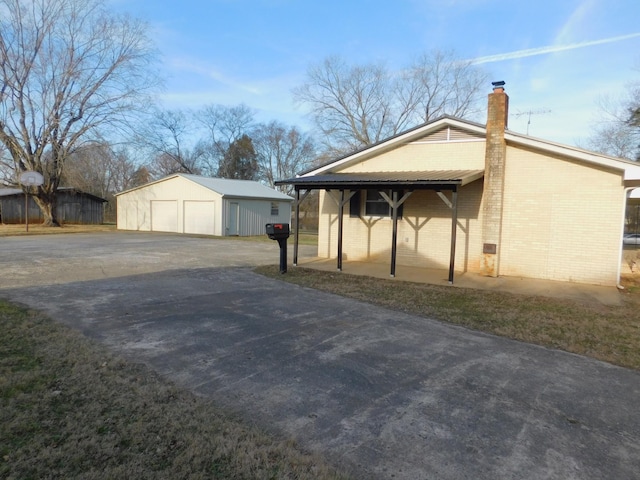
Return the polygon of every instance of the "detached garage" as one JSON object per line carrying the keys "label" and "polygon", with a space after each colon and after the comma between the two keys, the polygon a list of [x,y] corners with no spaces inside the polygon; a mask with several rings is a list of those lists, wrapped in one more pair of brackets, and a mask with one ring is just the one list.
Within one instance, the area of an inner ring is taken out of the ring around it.
{"label": "detached garage", "polygon": [[154,182],[117,194],[117,228],[123,230],[169,232],[223,236],[243,236],[264,235],[266,223],[289,223],[291,218],[291,208],[292,198],[254,181],[211,178],[186,174],[175,174]]}

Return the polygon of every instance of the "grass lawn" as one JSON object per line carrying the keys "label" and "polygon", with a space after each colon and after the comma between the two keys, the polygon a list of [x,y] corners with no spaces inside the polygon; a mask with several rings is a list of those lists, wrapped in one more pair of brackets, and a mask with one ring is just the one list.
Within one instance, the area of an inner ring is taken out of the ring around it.
{"label": "grass lawn", "polygon": [[281,275],[277,266],[257,267],[256,272],[284,281],[407,312],[526,342],[542,345],[592,357],[625,367],[640,369],[640,282],[627,278],[623,306],[587,306],[568,300],[543,297],[535,297],[498,292],[388,280],[335,272],[327,272],[300,267],[290,268],[286,275]]}
{"label": "grass lawn", "polygon": [[[28,232],[24,224],[0,224],[0,237],[6,236],[39,235],[64,234],[75,233],[91,233],[117,231],[115,224],[90,225],[78,225],[70,224],[59,227],[45,227],[41,224],[37,224],[29,225]],[[266,235],[243,237],[236,236],[218,237],[203,236],[203,237],[210,238],[256,242],[276,242],[268,238]],[[299,245],[317,245],[317,234],[313,233],[301,232],[299,236]],[[293,239],[293,235],[292,233],[290,242],[292,245]],[[196,237],[201,235],[192,235]]]}
{"label": "grass lawn", "polygon": [[[215,238],[238,240],[254,242],[273,242],[277,246],[277,241],[273,240],[269,238],[265,235],[260,236],[238,237],[233,236],[221,237],[217,237]],[[317,245],[317,234],[311,233],[301,232],[299,235],[299,245]],[[294,234],[292,233],[288,241],[288,248],[293,251],[293,238]]]}
{"label": "grass lawn", "polygon": [[37,313],[0,301],[0,478],[7,479],[160,479],[325,479],[342,478],[319,459],[302,452],[290,441],[278,440],[242,423],[204,399],[179,389],[164,381],[145,366],[123,361],[79,334]]}
{"label": "grass lawn", "polygon": [[78,225],[70,224],[59,227],[45,227],[41,224],[30,224],[27,231],[26,225],[22,224],[0,224],[0,237],[7,236],[30,235],[44,235],[57,234],[80,233],[89,233],[111,231],[116,231],[116,224],[89,225]]}

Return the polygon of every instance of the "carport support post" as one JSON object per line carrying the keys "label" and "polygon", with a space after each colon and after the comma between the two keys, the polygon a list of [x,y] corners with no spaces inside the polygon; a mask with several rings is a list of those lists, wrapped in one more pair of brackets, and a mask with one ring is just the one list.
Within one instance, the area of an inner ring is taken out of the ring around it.
{"label": "carport support post", "polygon": [[451,187],[452,197],[451,202],[439,189],[436,193],[451,211],[452,218],[451,233],[450,260],[448,280],[449,284],[453,284],[454,275],[455,253],[457,226],[457,202],[458,186],[456,185]]}
{"label": "carport support post", "polygon": [[338,231],[338,252],[337,267],[338,271],[342,271],[342,260],[343,226],[343,217],[344,195],[344,191],[343,188],[340,192],[339,208]]}
{"label": "carport support post", "polygon": [[299,218],[300,208],[299,210],[300,198],[300,192],[298,188],[295,188],[295,216],[296,220],[295,224],[294,243],[293,265],[297,266],[298,249],[299,233],[299,227],[300,223]]}
{"label": "carport support post", "polygon": [[396,264],[397,246],[397,229],[398,217],[397,213],[398,207],[398,193],[394,190],[392,193],[392,216],[393,222],[392,241],[391,264],[391,270],[390,275],[392,278],[395,277]]}
{"label": "carport support post", "polygon": [[350,191],[350,193],[345,199],[345,193],[344,188],[340,190],[340,198],[335,198],[331,190],[327,189],[326,191],[330,198],[334,200],[338,206],[338,252],[337,267],[338,271],[342,271],[342,248],[343,226],[343,210],[346,203],[350,201],[350,200],[357,191]]}
{"label": "carport support post", "polygon": [[391,269],[390,276],[395,277],[397,249],[397,231],[398,209],[409,197],[412,193],[412,191],[406,192],[401,199],[398,200],[398,192],[394,190],[391,198],[383,191],[378,192],[392,208],[393,230],[392,237],[391,260]]}
{"label": "carport support post", "polygon": [[449,284],[453,284],[454,276],[455,252],[456,243],[457,225],[457,185],[452,191],[452,209],[451,207],[452,215],[451,238],[450,257],[449,276],[448,278]]}
{"label": "carport support post", "polygon": [[299,231],[300,229],[300,211],[299,207],[301,202],[308,196],[311,190],[306,190],[304,194],[300,198],[300,189],[296,187],[295,190],[295,215],[296,219],[294,237],[294,246],[293,265],[297,267],[298,259]]}

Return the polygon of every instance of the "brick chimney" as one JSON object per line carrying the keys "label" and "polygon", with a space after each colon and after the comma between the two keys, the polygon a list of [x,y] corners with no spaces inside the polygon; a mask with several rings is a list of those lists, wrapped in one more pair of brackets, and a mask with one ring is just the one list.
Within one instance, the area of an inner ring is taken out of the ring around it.
{"label": "brick chimney", "polygon": [[499,273],[499,265],[502,227],[504,180],[506,152],[506,144],[504,136],[507,127],[508,109],[508,96],[504,91],[504,81],[492,82],[494,88],[492,93],[488,95],[488,107],[486,131],[485,173],[484,178],[482,234],[483,249],[480,267],[480,273],[486,276],[497,277]]}

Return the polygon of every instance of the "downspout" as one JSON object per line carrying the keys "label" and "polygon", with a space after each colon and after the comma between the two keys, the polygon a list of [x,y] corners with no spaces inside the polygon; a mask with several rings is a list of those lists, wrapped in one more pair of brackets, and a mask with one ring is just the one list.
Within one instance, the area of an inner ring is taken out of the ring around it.
{"label": "downspout", "polygon": [[[630,191],[640,187],[624,187],[624,197],[622,217],[621,228],[621,240],[624,235],[624,227],[626,216],[626,211],[628,200],[627,195]],[[624,246],[622,241],[620,240],[617,272],[617,283],[616,287],[620,290],[624,290],[624,286],[621,285],[621,268],[623,253]]]}

